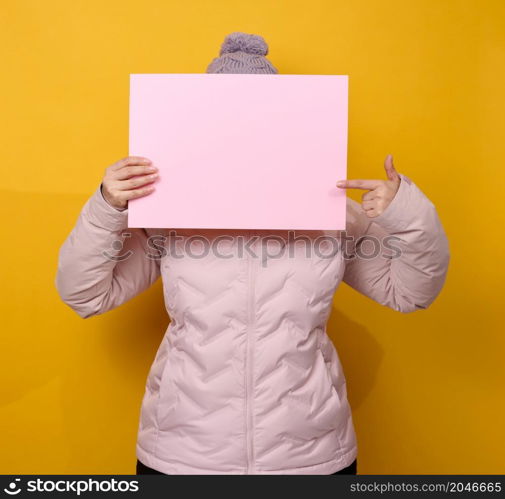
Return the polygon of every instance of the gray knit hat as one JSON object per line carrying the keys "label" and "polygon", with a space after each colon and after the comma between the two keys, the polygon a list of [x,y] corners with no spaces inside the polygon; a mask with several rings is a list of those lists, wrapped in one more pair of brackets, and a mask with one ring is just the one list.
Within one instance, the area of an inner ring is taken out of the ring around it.
{"label": "gray knit hat", "polygon": [[225,37],[225,39],[220,48],[219,57],[214,58],[207,68],[205,73],[244,73],[267,74],[277,74],[278,71],[265,56],[268,54],[268,46],[262,36],[237,32],[233,32]]}

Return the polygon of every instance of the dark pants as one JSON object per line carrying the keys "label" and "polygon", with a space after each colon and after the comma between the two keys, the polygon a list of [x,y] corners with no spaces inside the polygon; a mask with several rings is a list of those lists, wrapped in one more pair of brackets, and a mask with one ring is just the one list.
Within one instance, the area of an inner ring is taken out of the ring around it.
{"label": "dark pants", "polygon": [[[159,474],[163,475],[164,473],[153,469],[145,465],[137,459],[136,472],[137,475],[150,474]],[[339,474],[344,474],[357,475],[357,460],[354,460],[349,466],[338,471],[332,474],[334,475]]]}

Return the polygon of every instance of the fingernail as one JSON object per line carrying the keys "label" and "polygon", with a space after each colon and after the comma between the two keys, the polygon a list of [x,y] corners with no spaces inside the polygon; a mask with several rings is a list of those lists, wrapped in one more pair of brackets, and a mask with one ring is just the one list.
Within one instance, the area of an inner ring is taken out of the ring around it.
{"label": "fingernail", "polygon": [[336,183],[337,187],[341,187],[345,184],[344,183],[343,181],[339,181]]}
{"label": "fingernail", "polygon": [[153,166],[151,166],[147,168],[146,171],[150,172],[154,172],[157,171],[157,168]]}
{"label": "fingernail", "polygon": [[147,159],[144,159],[143,162],[145,164],[151,164],[151,160]]}

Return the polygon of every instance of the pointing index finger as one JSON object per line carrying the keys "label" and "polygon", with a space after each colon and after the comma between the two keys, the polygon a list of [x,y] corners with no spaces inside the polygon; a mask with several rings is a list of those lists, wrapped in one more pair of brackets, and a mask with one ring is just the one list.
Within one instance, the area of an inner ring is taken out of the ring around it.
{"label": "pointing index finger", "polygon": [[371,190],[377,188],[381,184],[380,180],[356,179],[351,179],[347,180],[343,180],[336,183],[337,187],[342,188],[349,188],[362,189]]}

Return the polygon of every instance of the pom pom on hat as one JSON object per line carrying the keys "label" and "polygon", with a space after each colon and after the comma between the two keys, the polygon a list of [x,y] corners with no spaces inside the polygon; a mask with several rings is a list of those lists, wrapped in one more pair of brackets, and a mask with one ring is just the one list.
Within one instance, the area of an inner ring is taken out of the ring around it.
{"label": "pom pom on hat", "polygon": [[224,41],[221,47],[219,55],[241,51],[250,54],[255,54],[264,56],[268,54],[268,46],[263,37],[259,35],[249,34],[241,32],[233,32],[226,36]]}
{"label": "pom pom on hat", "polygon": [[226,36],[220,48],[219,57],[215,57],[207,67],[206,73],[238,73],[265,74],[278,74],[277,68],[265,57],[268,53],[268,46],[264,38],[259,35],[243,33],[244,32],[232,32]]}

